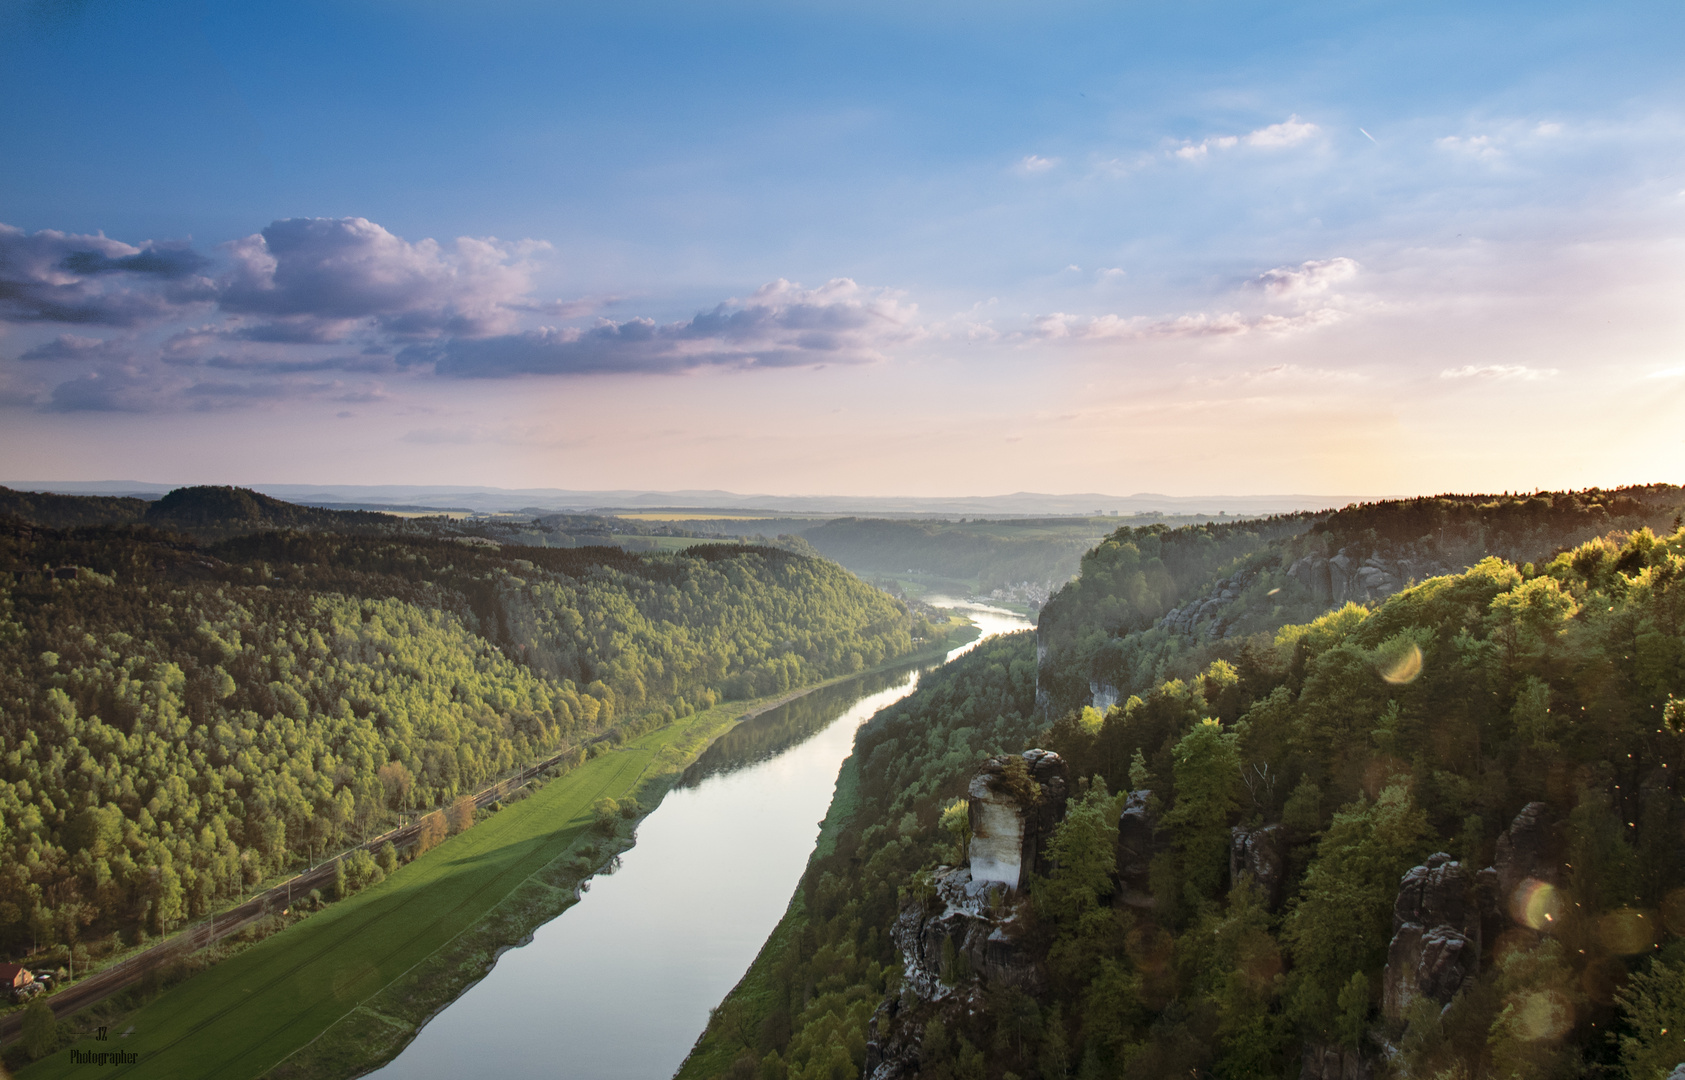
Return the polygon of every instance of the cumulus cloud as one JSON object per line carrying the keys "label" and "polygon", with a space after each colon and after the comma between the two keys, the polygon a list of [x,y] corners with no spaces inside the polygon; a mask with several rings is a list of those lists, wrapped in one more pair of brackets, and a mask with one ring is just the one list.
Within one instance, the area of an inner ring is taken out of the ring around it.
{"label": "cumulus cloud", "polygon": [[367,325],[397,338],[422,339],[444,335],[479,337],[510,331],[530,289],[531,256],[548,245],[531,242],[508,244],[492,239],[458,238],[450,250],[428,238],[411,244],[367,219],[285,219],[228,246],[233,272],[221,284],[218,300],[221,310],[236,315],[262,317],[266,320],[239,332],[250,340],[299,343],[339,342],[354,328]]}
{"label": "cumulus cloud", "polygon": [[1478,379],[1500,381],[1534,381],[1554,377],[1559,371],[1553,368],[1533,368],[1523,365],[1488,364],[1484,365],[1466,365],[1462,367],[1443,369],[1440,374],[1440,379],[1453,380]]}
{"label": "cumulus cloud", "polygon": [[1360,267],[1356,261],[1346,257],[1336,257],[1331,259],[1307,261],[1296,267],[1287,266],[1270,269],[1250,282],[1273,298],[1285,300],[1295,300],[1325,294],[1332,286],[1355,277]]}
{"label": "cumulus cloud", "polygon": [[741,300],[730,300],[685,321],[661,325],[645,317],[616,323],[605,319],[590,328],[545,328],[523,333],[471,339],[455,338],[433,345],[408,347],[398,356],[401,364],[431,364],[440,375],[463,377],[603,373],[675,373],[707,367],[783,367],[881,360],[883,348],[917,339],[925,332],[915,321],[916,308],[889,291],[865,289],[850,279],[835,279],[813,290],[779,279]]}
{"label": "cumulus cloud", "polygon": [[57,323],[96,326],[131,327],[178,315],[191,306],[215,299],[214,283],[198,273],[208,262],[186,245],[148,242],[135,246],[97,235],[92,236],[48,230],[31,233],[0,223],[0,320],[23,323]]}
{"label": "cumulus cloud", "polygon": [[1020,171],[1030,174],[1035,174],[1049,171],[1058,165],[1058,158],[1049,158],[1031,154],[1021,159],[1017,166]]}
{"label": "cumulus cloud", "polygon": [[1280,148],[1293,146],[1305,142],[1319,133],[1320,129],[1316,124],[1302,121],[1294,114],[1286,121],[1258,129],[1245,136],[1243,140],[1247,145],[1262,148]]}
{"label": "cumulus cloud", "polygon": [[1288,120],[1257,129],[1244,135],[1222,135],[1209,137],[1197,143],[1187,142],[1172,151],[1173,155],[1184,160],[1196,160],[1206,157],[1213,151],[1226,151],[1241,146],[1270,150],[1296,146],[1309,140],[1321,132],[1319,125],[1301,120],[1297,115],[1291,115]]}

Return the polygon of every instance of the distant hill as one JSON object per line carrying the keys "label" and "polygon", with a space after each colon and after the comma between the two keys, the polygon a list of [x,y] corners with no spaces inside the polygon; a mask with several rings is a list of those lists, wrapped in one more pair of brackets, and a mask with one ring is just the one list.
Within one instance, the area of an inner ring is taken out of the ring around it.
{"label": "distant hill", "polygon": [[267,530],[340,531],[391,531],[402,525],[401,519],[385,514],[361,510],[330,510],[287,503],[249,489],[226,486],[203,486],[176,489],[148,506],[144,523],[163,529],[186,533],[201,539],[214,539]]}
{"label": "distant hill", "polygon": [[54,528],[72,528],[88,526],[129,524],[141,522],[150,503],[146,500],[130,497],[111,497],[24,492],[0,486],[0,514],[10,515],[43,527]]}
{"label": "distant hill", "polygon": [[[590,490],[473,486],[264,484],[261,490],[274,497],[306,505],[351,505],[470,510],[486,513],[612,512],[617,509],[746,511],[793,516],[940,517],[1087,516],[1144,514],[1258,516],[1338,507],[1375,498],[1377,493],[1365,495],[1344,494],[1192,495],[1021,492],[975,496],[888,496],[748,494],[718,490],[659,491],[648,489]],[[12,480],[14,486],[77,494],[162,494],[168,486],[139,481],[44,482]]]}
{"label": "distant hill", "polygon": [[270,530],[388,533],[406,531],[406,522],[391,515],[361,510],[332,510],[294,505],[248,489],[224,486],[178,488],[153,501],[130,497],[32,493],[0,488],[0,514],[11,515],[38,526],[54,529],[143,524],[209,541]]}

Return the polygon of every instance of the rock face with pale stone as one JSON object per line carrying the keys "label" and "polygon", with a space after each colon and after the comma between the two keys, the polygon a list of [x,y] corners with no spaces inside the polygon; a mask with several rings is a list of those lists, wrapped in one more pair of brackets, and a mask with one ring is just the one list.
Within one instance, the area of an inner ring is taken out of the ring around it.
{"label": "rock face with pale stone", "polygon": [[868,1034],[865,1076],[870,1080],[900,1080],[917,1075],[923,1024],[936,1008],[972,1010],[982,1008],[988,990],[1013,986],[1036,995],[1046,988],[1040,958],[1029,945],[1030,901],[1022,888],[1041,865],[1047,842],[1066,811],[1068,768],[1058,754],[1037,749],[1024,752],[1019,770],[1006,755],[985,761],[968,787],[971,837],[967,867],[939,867],[907,900],[892,927],[892,937],[902,957],[904,997],[891,997],[873,1015]]}
{"label": "rock face with pale stone", "polygon": [[1054,828],[1064,815],[1068,791],[1068,766],[1057,753],[1036,749],[1023,752],[1022,759],[1029,785],[1015,787],[1007,756],[986,760],[968,787],[971,838],[968,863],[973,883],[999,883],[1015,891],[1039,868],[1041,855]]}

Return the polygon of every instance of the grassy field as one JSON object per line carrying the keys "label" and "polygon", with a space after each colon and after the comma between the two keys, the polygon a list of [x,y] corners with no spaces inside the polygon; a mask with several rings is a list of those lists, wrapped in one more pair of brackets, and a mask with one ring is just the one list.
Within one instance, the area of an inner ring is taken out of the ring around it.
{"label": "grassy field", "polygon": [[[713,739],[765,702],[736,702],[697,714],[598,755],[449,840],[371,888],[330,906],[174,987],[110,1026],[113,1032],[133,1031],[102,1042],[83,1040],[18,1072],[20,1080],[48,1080],[82,1073],[73,1053],[122,1051],[140,1056],[122,1075],[190,1080],[354,1075],[392,1057],[428,1019],[489,970],[500,952],[527,939],[532,931],[576,901],[579,881],[631,842],[629,822],[611,839],[592,830],[592,805],[600,798],[633,795],[649,810]],[[914,654],[880,666],[893,666],[930,658]]]}
{"label": "grassy field", "polygon": [[[140,1058],[124,1075],[167,1078],[235,1078],[261,1075],[484,917],[519,886],[544,869],[589,830],[592,802],[605,795],[620,796],[634,789],[674,731],[670,728],[588,761],[570,775],[444,843],[435,852],[403,868],[382,883],[330,907],[164,994],[129,1017],[134,1035],[102,1043],[80,1042],[72,1050],[136,1052]],[[80,1073],[67,1049],[21,1072],[32,1080]]]}

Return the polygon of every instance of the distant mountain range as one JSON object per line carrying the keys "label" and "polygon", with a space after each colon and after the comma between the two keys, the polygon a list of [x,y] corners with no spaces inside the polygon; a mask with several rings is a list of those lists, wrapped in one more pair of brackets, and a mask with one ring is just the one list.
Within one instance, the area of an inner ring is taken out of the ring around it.
{"label": "distant mountain range", "polygon": [[[636,489],[590,491],[548,488],[509,489],[471,486],[253,484],[252,489],[286,502],[343,509],[460,510],[489,513],[675,509],[758,512],[776,515],[952,516],[1135,515],[1157,513],[1169,515],[1225,514],[1249,517],[1306,510],[1328,509],[1386,497],[1306,494],[1177,496],[1145,493],[1124,496],[1095,493],[1055,494],[1027,492],[984,496],[948,497],[910,497],[743,494],[720,490],[659,491]],[[109,495],[155,499],[182,485],[114,480],[61,482],[4,481],[13,490],[78,495]]]}

